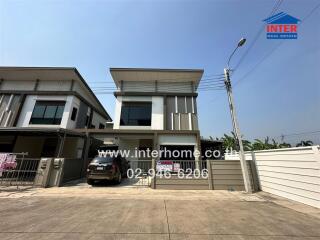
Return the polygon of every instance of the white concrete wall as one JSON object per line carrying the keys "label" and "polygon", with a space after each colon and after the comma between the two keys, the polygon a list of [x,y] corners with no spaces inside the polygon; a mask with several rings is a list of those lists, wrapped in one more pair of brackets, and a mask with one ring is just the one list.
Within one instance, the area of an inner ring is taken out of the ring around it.
{"label": "white concrete wall", "polygon": [[[164,110],[163,109],[163,97],[159,96],[118,96],[116,100],[115,114],[114,121],[114,129],[146,129],[159,130],[163,130],[164,126],[163,119]],[[151,126],[120,126],[120,121],[122,102],[125,101],[131,101],[135,102],[139,101],[144,102],[149,101],[147,102],[152,102],[152,109]]]}
{"label": "white concrete wall", "polygon": [[[311,147],[303,147],[282,149],[258,151],[254,152],[254,154],[248,153],[246,155],[247,160],[255,160],[259,177],[261,190],[296,201],[316,207],[320,208],[320,153],[319,146],[313,146]],[[239,159],[238,156],[226,156],[226,159],[232,160]]]}

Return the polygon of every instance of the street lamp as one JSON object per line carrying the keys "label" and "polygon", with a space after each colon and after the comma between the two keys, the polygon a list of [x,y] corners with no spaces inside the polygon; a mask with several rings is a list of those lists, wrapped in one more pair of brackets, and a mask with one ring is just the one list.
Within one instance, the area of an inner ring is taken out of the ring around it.
{"label": "street lamp", "polygon": [[239,149],[239,154],[242,172],[244,181],[245,191],[248,193],[252,193],[252,189],[251,187],[249,175],[243,147],[242,139],[238,122],[237,120],[236,111],[233,98],[232,92],[232,88],[230,78],[230,69],[229,64],[233,55],[234,55],[237,49],[245,44],[246,40],[245,38],[241,38],[239,41],[237,46],[232,53],[229,58],[227,64],[227,68],[224,69],[225,80],[224,81],[226,88],[227,91],[230,110],[232,121],[233,127],[236,137],[238,141]]}

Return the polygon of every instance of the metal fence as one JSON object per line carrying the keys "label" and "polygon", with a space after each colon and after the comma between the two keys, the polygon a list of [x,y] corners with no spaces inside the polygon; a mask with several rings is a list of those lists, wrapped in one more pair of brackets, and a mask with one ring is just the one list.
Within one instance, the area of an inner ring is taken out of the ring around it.
{"label": "metal fence", "polygon": [[79,158],[66,158],[64,159],[63,170],[63,176],[61,182],[63,184],[70,181],[78,179],[80,179],[82,175],[82,169],[84,164],[83,159]]}
{"label": "metal fence", "polygon": [[11,163],[11,165],[7,166],[1,170],[0,177],[0,186],[32,186],[34,183],[37,172],[38,167],[40,160],[40,158],[28,158],[24,156],[27,154],[10,154],[12,155],[16,155],[15,162]]}
{"label": "metal fence", "polygon": [[152,160],[130,160],[130,166],[128,171],[127,172],[127,179],[128,185],[140,187],[147,187],[151,186],[152,177],[149,170],[152,169]]}
{"label": "metal fence", "polygon": [[177,189],[194,190],[209,189],[209,181],[208,183],[209,173],[207,167],[207,161],[199,160],[165,160],[163,161],[158,161],[156,166],[157,172],[155,188],[160,189]]}
{"label": "metal fence", "polygon": [[200,170],[208,168],[205,160],[197,160],[199,161],[193,160],[170,160],[170,162],[172,162],[173,167],[173,171],[171,172],[177,172],[179,171],[188,172],[186,171],[190,172],[195,173],[193,172],[197,169]]}
{"label": "metal fence", "polygon": [[[129,185],[134,186],[141,186],[150,187],[156,176],[156,186],[152,187],[156,187],[163,182],[161,179],[165,180],[166,184],[176,183],[181,178],[178,178],[178,173],[180,172],[179,177],[186,175],[182,179],[186,180],[195,179],[195,178],[204,180],[208,177],[202,178],[202,171],[207,169],[206,161],[184,160],[162,160],[156,161],[154,167],[152,164],[152,160],[130,160],[130,167],[127,173],[127,181]],[[169,173],[170,174],[164,174]]]}

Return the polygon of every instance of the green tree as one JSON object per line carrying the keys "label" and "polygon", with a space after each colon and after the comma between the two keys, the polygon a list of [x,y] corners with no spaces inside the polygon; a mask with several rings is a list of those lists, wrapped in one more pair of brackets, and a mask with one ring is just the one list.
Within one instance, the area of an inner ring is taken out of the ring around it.
{"label": "green tree", "polygon": [[301,142],[296,145],[296,147],[307,146],[312,146],[313,144],[314,143],[310,140],[303,141],[303,139]]}
{"label": "green tree", "polygon": [[279,148],[291,148],[292,147],[291,144],[284,142],[279,144]]}
{"label": "green tree", "polygon": [[[234,132],[232,130],[231,135],[224,134],[224,136],[220,139],[223,141],[223,145],[225,149],[229,149],[238,150],[238,144],[236,136]],[[252,149],[252,145],[250,141],[244,139],[242,140],[243,146],[245,151],[251,151]]]}
{"label": "green tree", "polygon": [[235,140],[234,135],[230,136],[226,134],[224,134],[223,138],[222,136],[223,145],[225,149],[236,149],[236,138]]}

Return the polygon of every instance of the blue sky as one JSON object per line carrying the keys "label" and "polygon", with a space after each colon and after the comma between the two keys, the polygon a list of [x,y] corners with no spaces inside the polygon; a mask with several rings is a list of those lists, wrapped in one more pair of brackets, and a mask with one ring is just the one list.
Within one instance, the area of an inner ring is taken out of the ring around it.
{"label": "blue sky", "polygon": [[[91,86],[97,86],[94,82],[112,82],[111,76],[108,71],[109,67],[195,68],[203,68],[206,75],[222,73],[228,57],[239,40],[242,36],[247,38],[247,43],[235,54],[230,66],[235,66],[248,47],[263,24],[262,20],[268,16],[276,1],[272,0],[251,0],[171,1],[158,0],[152,1],[44,1],[30,1],[0,0],[0,65],[11,66],[75,66]],[[267,40],[264,30],[256,42],[232,77],[237,110],[242,133],[247,138],[277,137],[283,134],[310,132],[320,130],[320,50],[320,7],[311,16],[298,27],[298,40],[285,40],[278,48],[279,40]],[[199,93],[198,101],[201,135],[219,137],[232,129],[225,91],[207,91]],[[319,0],[284,0],[277,12],[283,11],[301,20],[318,4]],[[114,95],[97,95],[112,117],[114,113]],[[298,137],[319,142],[320,134],[305,134]],[[253,68],[270,51],[277,47],[262,63]],[[285,140],[292,141],[292,137],[288,136]]]}

